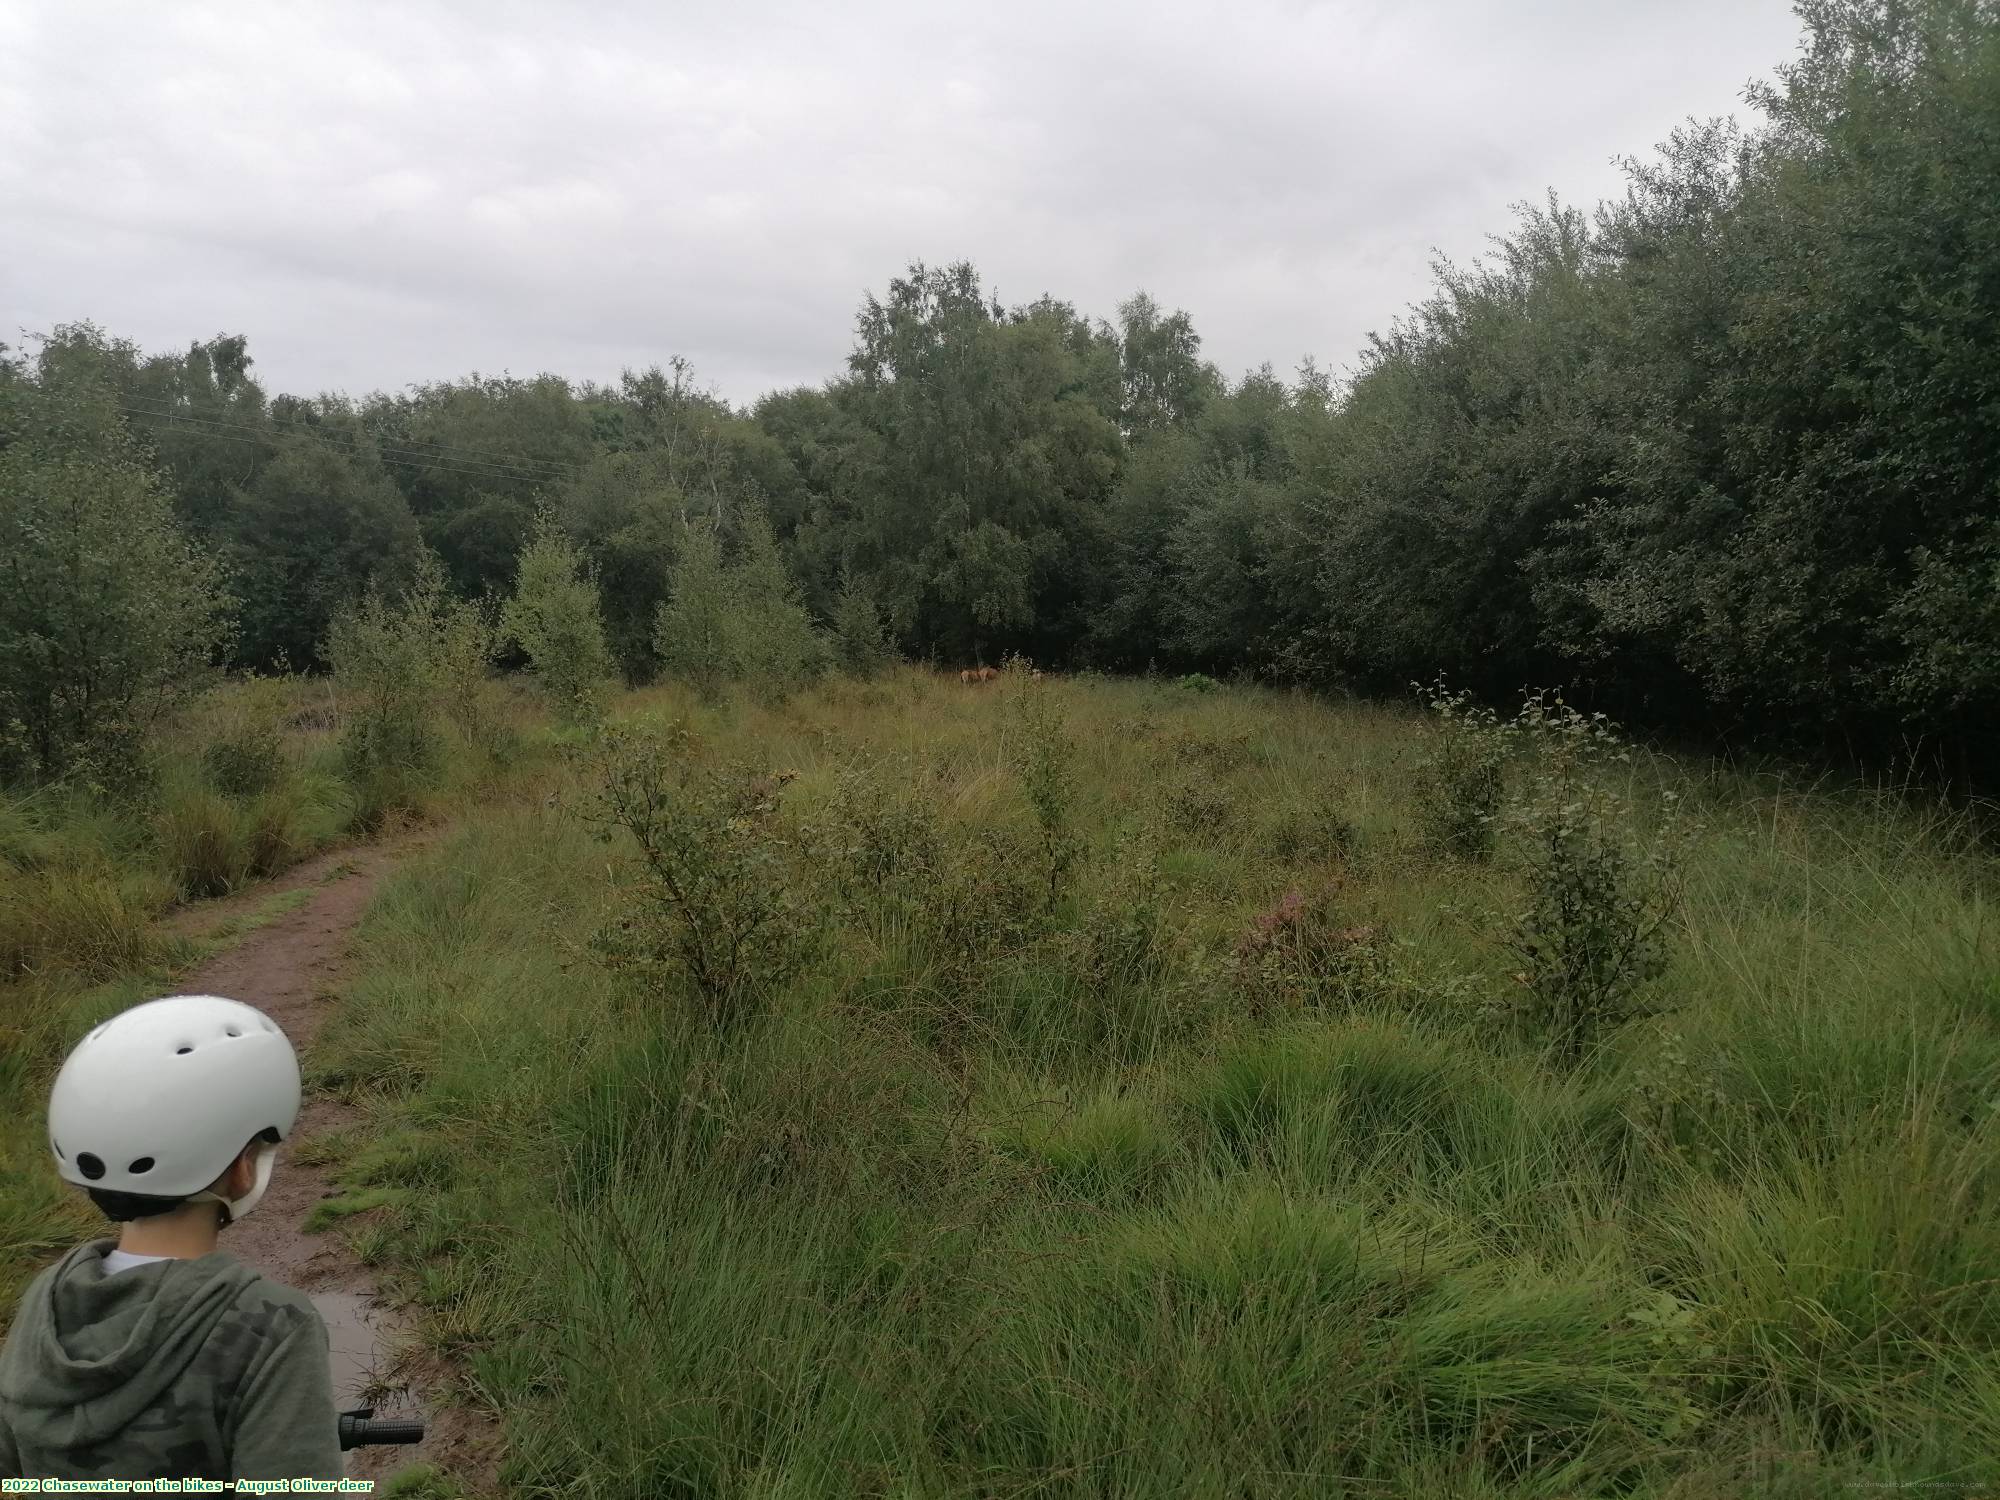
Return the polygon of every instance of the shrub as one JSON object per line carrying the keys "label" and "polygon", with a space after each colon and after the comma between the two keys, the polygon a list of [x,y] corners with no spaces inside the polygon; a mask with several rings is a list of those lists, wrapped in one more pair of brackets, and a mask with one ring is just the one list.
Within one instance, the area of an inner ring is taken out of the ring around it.
{"label": "shrub", "polygon": [[343,772],[357,794],[357,822],[371,827],[390,812],[414,807],[438,769],[441,747],[433,715],[442,677],[442,639],[447,602],[441,566],[427,554],[412,587],[394,604],[375,592],[336,615],[325,651],[343,698],[340,749]]}
{"label": "shrub", "polygon": [[1430,750],[1417,769],[1416,804],[1420,830],[1426,843],[1439,853],[1475,861],[1489,857],[1495,844],[1494,820],[1501,808],[1510,734],[1491,709],[1475,705],[1466,692],[1448,693],[1442,682],[1417,690],[1435,721]]}
{"label": "shrub", "polygon": [[1243,768],[1251,759],[1249,735],[1243,732],[1225,735],[1205,735],[1182,731],[1169,739],[1166,744],[1175,760],[1185,766],[1212,775],[1220,775]]}
{"label": "shrub", "polygon": [[495,755],[506,744],[502,724],[492,704],[490,674],[501,645],[501,629],[497,612],[488,601],[447,601],[442,608],[438,644],[440,676],[440,702],[444,715],[468,744]]}
{"label": "shrub", "polygon": [[1503,943],[1523,967],[1515,976],[1521,996],[1514,1007],[1537,1031],[1553,1040],[1562,1059],[1577,1063],[1603,1032],[1647,1012],[1642,992],[1667,966],[1667,926],[1677,910],[1680,890],[1675,792],[1663,792],[1665,815],[1655,831],[1643,837],[1632,831],[1629,803],[1600,774],[1606,762],[1631,758],[1603,714],[1585,715],[1543,692],[1529,696],[1515,724],[1538,753],[1529,781],[1501,820],[1525,843],[1527,906],[1507,920]]}
{"label": "shrub", "polygon": [[265,793],[241,812],[242,847],[246,870],[251,877],[265,878],[277,874],[297,861],[311,842],[306,830],[299,797],[288,787]]}
{"label": "shrub", "polygon": [[[604,634],[598,589],[582,553],[560,530],[551,515],[545,512],[538,519],[536,531],[519,559],[515,590],[503,609],[502,628],[527,656],[532,677],[559,722],[570,725],[594,722],[601,713],[601,691],[616,669]],[[477,630],[456,611],[449,617],[456,630],[455,648],[463,654],[479,649]]]}
{"label": "shrub", "polygon": [[1164,978],[1176,929],[1158,862],[1157,841],[1150,829],[1119,838],[1100,893],[1085,911],[1071,939],[1076,952],[1079,976],[1095,992],[1154,985]]}
{"label": "shrub", "polygon": [[925,888],[937,879],[945,861],[945,844],[935,800],[914,784],[897,791],[889,785],[889,773],[879,763],[865,761],[845,767],[838,773],[825,812],[815,832],[816,849],[837,892],[845,899],[906,915],[920,905]]}
{"label": "shrub", "polygon": [[625,888],[619,914],[598,934],[597,949],[609,968],[634,978],[654,994],[687,995],[717,1026],[737,1023],[794,976],[809,957],[812,926],[791,889],[785,858],[786,845],[776,821],[779,779],[738,768],[699,765],[686,729],[670,725],[663,731],[606,729],[595,750],[601,778],[595,821],[607,839],[621,829],[635,839],[642,863],[637,880]]}
{"label": "shrub", "polygon": [[1222,685],[1206,674],[1197,672],[1183,675],[1175,681],[1175,687],[1181,691],[1194,694],[1205,694],[1217,691]]}
{"label": "shrub", "polygon": [[1198,769],[1184,769],[1160,782],[1164,814],[1173,829],[1200,840],[1215,840],[1224,835],[1235,822],[1236,810],[1226,788]]}
{"label": "shrub", "polygon": [[1273,856],[1282,861],[1322,862],[1342,859],[1354,851],[1358,832],[1351,819],[1337,807],[1324,802],[1314,801],[1302,806],[1280,807],[1273,812],[1264,830],[1263,843]]}
{"label": "shrub", "polygon": [[1246,997],[1253,1013],[1261,1015],[1312,1005],[1348,1004],[1373,993],[1384,984],[1388,935],[1379,923],[1361,922],[1338,909],[1343,882],[1337,878],[1309,897],[1298,888],[1289,889],[1272,906],[1255,916],[1240,935],[1231,954],[1231,967],[1238,991]]}
{"label": "shrub", "polygon": [[949,842],[935,879],[923,886],[915,914],[915,933],[928,963],[929,989],[955,1007],[987,980],[998,956],[1023,944],[1045,909],[1046,888],[1032,856],[1017,837],[989,827]]}
{"label": "shrub", "polygon": [[828,649],[798,596],[761,507],[751,507],[744,512],[742,549],[734,564],[724,565],[720,540],[712,527],[689,525],[671,574],[669,599],[661,606],[655,627],[655,647],[669,671],[693,683],[703,694],[712,695],[727,681],[746,681],[761,698],[779,701],[818,675],[828,663]]}
{"label": "shrub", "polygon": [[206,717],[213,733],[200,752],[201,769],[210,786],[228,798],[242,799],[262,795],[287,779],[292,769],[284,734],[288,710],[284,679],[252,676],[211,696]]}

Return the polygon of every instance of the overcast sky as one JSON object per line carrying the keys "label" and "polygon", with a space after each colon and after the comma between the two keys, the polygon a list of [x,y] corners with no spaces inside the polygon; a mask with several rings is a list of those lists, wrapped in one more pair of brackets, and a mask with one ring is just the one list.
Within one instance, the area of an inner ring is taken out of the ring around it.
{"label": "overcast sky", "polygon": [[1635,0],[1046,3],[548,4],[200,4],[0,0],[0,339],[85,317],[152,350],[242,331],[271,390],[361,392],[478,371],[602,378],[682,352],[731,400],[839,373],[861,297],[914,260],[970,259],[1009,304],[1050,292],[1105,318],[1136,287],[1193,314],[1209,355],[1233,375],[1266,360],[1287,372],[1308,354],[1337,369],[1427,286],[1432,247],[1462,260],[1508,224],[1508,204],[1551,188],[1588,203],[1617,190],[1614,154],[1646,151],[1687,115],[1739,114],[1742,85],[1793,55],[1799,30],[1783,0]]}

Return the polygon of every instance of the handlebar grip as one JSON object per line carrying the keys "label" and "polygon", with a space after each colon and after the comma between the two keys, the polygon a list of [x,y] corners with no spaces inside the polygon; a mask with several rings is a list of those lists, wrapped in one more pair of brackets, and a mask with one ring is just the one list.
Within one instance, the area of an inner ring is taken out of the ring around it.
{"label": "handlebar grip", "polygon": [[363,1445],[416,1443],[423,1438],[425,1429],[422,1420],[407,1418],[374,1418],[372,1407],[339,1414],[338,1420],[339,1447],[344,1451]]}

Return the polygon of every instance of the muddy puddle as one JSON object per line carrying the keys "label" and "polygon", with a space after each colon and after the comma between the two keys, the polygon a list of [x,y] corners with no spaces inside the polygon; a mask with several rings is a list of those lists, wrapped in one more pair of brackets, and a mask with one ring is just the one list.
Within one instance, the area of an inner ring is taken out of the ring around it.
{"label": "muddy puddle", "polygon": [[386,1415],[420,1415],[412,1392],[389,1379],[395,1356],[386,1331],[386,1314],[363,1294],[333,1291],[312,1292],[310,1299],[320,1314],[329,1332],[331,1372],[337,1409],[345,1410],[360,1406],[376,1406]]}

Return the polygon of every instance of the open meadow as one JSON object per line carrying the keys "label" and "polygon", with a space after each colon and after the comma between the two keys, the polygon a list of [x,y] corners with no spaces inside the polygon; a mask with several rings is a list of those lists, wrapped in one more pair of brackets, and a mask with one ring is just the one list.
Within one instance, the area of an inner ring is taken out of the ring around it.
{"label": "open meadow", "polygon": [[2000,1480],[2000,956],[1992,867],[1962,820],[1867,793],[1818,790],[1617,749],[1582,756],[1555,714],[1510,734],[1466,717],[1187,682],[1006,677],[990,688],[903,667],[873,682],[832,681],[776,707],[662,686],[619,699],[602,734],[564,732],[500,794],[468,809],[388,884],[360,931],[361,967],[313,1064],[318,1083],[362,1103],[368,1127],[313,1149],[345,1166],[344,1231],[419,1309],[421,1336],[503,1420],[519,1493],[577,1495],[1822,1495],[1871,1482]]}

